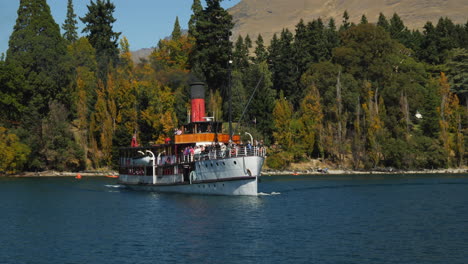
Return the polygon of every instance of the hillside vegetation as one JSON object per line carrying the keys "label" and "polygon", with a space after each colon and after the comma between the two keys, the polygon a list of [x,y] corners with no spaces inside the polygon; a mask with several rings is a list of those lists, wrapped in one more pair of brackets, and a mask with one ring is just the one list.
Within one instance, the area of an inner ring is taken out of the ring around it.
{"label": "hillside vegetation", "polygon": [[118,166],[120,147],[129,146],[133,136],[143,145],[164,143],[165,139],[173,135],[175,129],[188,122],[187,114],[190,109],[189,83],[202,80],[206,85],[207,114],[218,120],[228,120],[229,99],[232,99],[232,117],[237,124],[234,132],[244,137],[246,131],[268,147],[267,166],[273,169],[285,169],[293,163],[313,160],[343,168],[370,169],[389,167],[400,169],[427,169],[464,167],[467,163],[468,135],[468,23],[456,23],[448,17],[425,23],[422,30],[410,30],[398,13],[386,17],[382,12],[375,21],[362,14],[357,22],[350,20],[357,15],[344,11],[338,25],[333,18],[325,20],[320,18],[297,20],[293,30],[283,29],[266,42],[260,34],[253,39],[249,35],[239,36],[232,43],[233,17],[220,6],[220,0],[209,0],[204,8],[199,0],[193,0],[193,14],[188,25],[188,33],[184,33],[176,17],[171,38],[160,40],[147,60],[136,63],[132,62],[129,40],[112,30],[114,6],[110,1],[92,1],[85,16],[80,18],[85,24],[84,36],[78,37],[72,1],[68,1],[67,19],[62,26],[63,34],[53,18],[45,0],[22,0],[18,10],[18,19],[11,36],[6,57],[0,61],[0,173],[49,170],[72,171],[95,169]]}

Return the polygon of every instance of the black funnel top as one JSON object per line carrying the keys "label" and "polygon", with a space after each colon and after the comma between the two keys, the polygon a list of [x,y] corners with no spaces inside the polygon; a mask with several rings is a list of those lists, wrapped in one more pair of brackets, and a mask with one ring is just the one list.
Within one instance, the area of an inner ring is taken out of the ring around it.
{"label": "black funnel top", "polygon": [[190,84],[191,88],[191,99],[205,99],[205,92],[204,83],[202,82],[195,82]]}

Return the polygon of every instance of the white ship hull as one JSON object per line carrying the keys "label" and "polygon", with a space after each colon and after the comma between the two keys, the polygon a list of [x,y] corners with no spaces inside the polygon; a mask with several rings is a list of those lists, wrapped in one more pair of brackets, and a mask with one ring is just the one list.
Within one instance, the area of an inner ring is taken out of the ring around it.
{"label": "white ship hull", "polygon": [[197,194],[220,195],[235,195],[256,196],[258,191],[257,190],[257,177],[251,177],[248,179],[244,179],[224,181],[207,182],[203,182],[188,184],[160,185],[146,184],[148,185],[140,184],[125,184],[129,189],[141,191],[148,191],[166,193],[176,193]]}
{"label": "white ship hull", "polygon": [[257,185],[261,170],[264,161],[264,157],[256,156],[244,156],[240,157],[236,157],[213,159],[195,161],[192,163],[195,168],[190,174],[189,179],[184,178],[183,169],[176,169],[172,175],[158,175],[154,177],[150,175],[134,175],[120,174],[119,179],[120,183],[125,185],[129,188],[135,190],[161,192],[219,195],[241,195],[256,196],[258,192]]}

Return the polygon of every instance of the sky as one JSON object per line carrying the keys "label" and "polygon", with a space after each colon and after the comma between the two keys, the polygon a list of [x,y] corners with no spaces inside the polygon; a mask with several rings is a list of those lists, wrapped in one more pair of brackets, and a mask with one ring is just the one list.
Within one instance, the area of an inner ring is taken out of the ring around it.
{"label": "sky", "polygon": [[[117,20],[114,24],[113,28],[115,32],[122,32],[121,36],[127,37],[131,50],[137,50],[143,48],[148,48],[156,46],[159,40],[165,38],[171,34],[176,17],[178,16],[181,27],[186,30],[191,13],[192,15],[191,6],[194,0],[111,0],[115,6],[114,16]],[[8,42],[17,18],[17,12],[20,0],[0,0],[0,53],[6,53],[8,46]],[[55,21],[60,27],[63,35],[62,25],[66,17],[68,0],[46,0],[49,6]],[[74,11],[77,16],[78,36],[85,36],[81,32],[84,26],[78,17],[83,17],[87,12],[87,6],[91,0],[73,0]],[[221,5],[226,9],[240,2],[240,0],[224,0]]]}

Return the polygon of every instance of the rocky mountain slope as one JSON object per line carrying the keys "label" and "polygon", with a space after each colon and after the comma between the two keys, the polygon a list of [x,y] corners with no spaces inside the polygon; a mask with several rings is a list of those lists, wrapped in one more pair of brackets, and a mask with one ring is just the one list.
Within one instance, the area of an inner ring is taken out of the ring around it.
{"label": "rocky mountain slope", "polygon": [[440,17],[448,17],[456,23],[466,23],[468,19],[468,0],[243,0],[229,10],[233,17],[235,24],[233,35],[235,37],[240,34],[244,37],[247,33],[254,41],[258,34],[262,34],[265,40],[269,41],[275,32],[279,33],[284,28],[288,28],[293,31],[296,25],[302,17],[306,23],[307,22],[320,17],[327,22],[329,18],[334,18],[338,27],[341,23],[343,14],[346,9],[350,16],[352,22],[358,23],[362,15],[365,14],[369,22],[373,23],[377,21],[380,11],[389,19],[396,12],[402,19],[407,27],[411,29],[420,29],[428,21],[432,21],[435,25]]}

